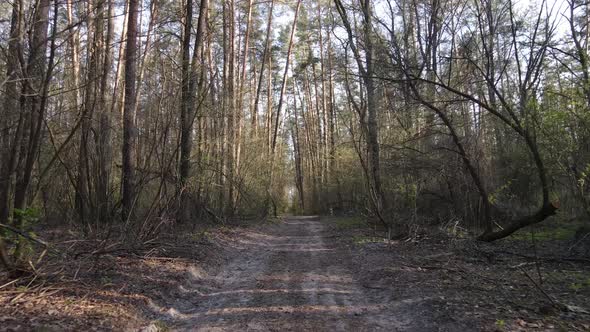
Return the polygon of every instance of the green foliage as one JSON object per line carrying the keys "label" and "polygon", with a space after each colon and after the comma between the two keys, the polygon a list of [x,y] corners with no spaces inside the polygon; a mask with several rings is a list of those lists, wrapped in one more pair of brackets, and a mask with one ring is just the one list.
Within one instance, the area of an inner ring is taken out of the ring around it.
{"label": "green foliage", "polygon": [[23,230],[29,228],[35,224],[40,220],[41,213],[40,213],[39,209],[32,207],[22,209],[14,209],[14,219],[19,220],[21,224]]}
{"label": "green foliage", "polygon": [[353,243],[359,245],[369,244],[374,243],[383,243],[387,241],[386,239],[382,237],[368,236],[356,236],[354,237],[353,238]]}
{"label": "green foliage", "polygon": [[[564,240],[568,240],[573,238],[575,236],[576,232],[580,225],[580,223],[574,222],[570,222],[562,220],[557,219],[553,224],[549,224],[535,230],[534,231],[534,236],[536,241]],[[531,232],[519,232],[511,235],[508,239],[519,240],[517,241],[525,240],[523,241],[531,240]]]}
{"label": "green foliage", "polygon": [[574,292],[574,293],[578,293],[582,291],[590,290],[590,277],[589,277],[583,273],[579,272],[568,272],[567,275],[555,276],[551,276],[563,283],[569,283],[568,288]]}
{"label": "green foliage", "polygon": [[[40,220],[41,213],[38,209],[32,207],[24,209],[14,209],[12,223],[18,227],[20,231],[32,238],[36,238],[36,234],[32,231],[32,227]],[[12,248],[12,254],[15,258],[15,261],[19,264],[29,261],[34,254],[33,242],[28,238],[18,234],[12,234],[8,239],[12,239],[12,241],[17,244]]]}
{"label": "green foliage", "polygon": [[191,240],[199,242],[205,241],[209,241],[211,238],[211,232],[208,230],[206,229],[204,230],[192,233],[191,236]]}
{"label": "green foliage", "polygon": [[590,163],[588,163],[584,169],[580,172],[580,176],[578,180],[578,184],[580,188],[584,188],[586,185],[586,183],[590,174]]}
{"label": "green foliage", "polygon": [[580,291],[584,286],[583,284],[577,283],[571,283],[568,287],[576,293]]}
{"label": "green foliage", "polygon": [[170,331],[170,327],[164,322],[160,320],[157,320],[153,322],[153,326],[155,326],[157,332],[165,332]]}
{"label": "green foliage", "polygon": [[105,287],[113,285],[112,280],[109,276],[101,276],[100,281],[102,286]]}
{"label": "green foliage", "polygon": [[356,217],[341,217],[343,218],[338,218],[335,222],[335,227],[338,229],[357,229],[361,228],[366,227],[366,222],[364,218]]}
{"label": "green foliage", "polygon": [[505,196],[509,190],[512,183],[512,182],[513,181],[509,180],[504,183],[504,184],[500,186],[493,192],[488,195],[488,198],[491,204],[497,204],[502,196]]}
{"label": "green foliage", "polygon": [[453,219],[446,223],[442,225],[441,225],[440,229],[451,236],[461,239],[470,237],[473,235],[469,233],[467,229],[461,226],[461,222],[457,219]]}

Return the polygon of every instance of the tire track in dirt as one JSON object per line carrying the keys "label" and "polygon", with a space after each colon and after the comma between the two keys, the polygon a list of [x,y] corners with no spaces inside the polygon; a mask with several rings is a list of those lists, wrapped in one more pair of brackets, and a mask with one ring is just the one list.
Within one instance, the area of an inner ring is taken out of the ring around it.
{"label": "tire track in dirt", "polygon": [[395,294],[388,294],[363,287],[356,279],[353,270],[354,265],[349,250],[334,240],[318,217],[291,217],[278,224],[254,230],[243,230],[232,240],[225,244],[235,249],[227,250],[232,256],[219,272],[211,276],[195,271],[191,272],[191,282],[184,285],[180,296],[166,312],[165,320],[175,331],[300,331],[304,330],[323,331],[423,331],[426,326],[432,327],[427,317],[415,317],[414,307],[424,299],[395,299]]}

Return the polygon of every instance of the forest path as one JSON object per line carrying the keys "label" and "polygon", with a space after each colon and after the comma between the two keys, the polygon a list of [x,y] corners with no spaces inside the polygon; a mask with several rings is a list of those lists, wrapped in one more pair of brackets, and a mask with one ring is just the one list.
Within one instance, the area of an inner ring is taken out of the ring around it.
{"label": "forest path", "polygon": [[280,223],[251,230],[242,230],[237,239],[226,242],[236,250],[227,250],[235,255],[213,276],[204,276],[198,271],[192,271],[193,281],[183,287],[174,304],[167,312],[174,330],[223,331],[359,331],[430,330],[432,326],[421,305],[423,298],[407,299],[395,299],[395,293],[365,287],[355,278],[353,260],[349,249],[337,241],[337,235],[333,234],[318,217],[289,217]]}

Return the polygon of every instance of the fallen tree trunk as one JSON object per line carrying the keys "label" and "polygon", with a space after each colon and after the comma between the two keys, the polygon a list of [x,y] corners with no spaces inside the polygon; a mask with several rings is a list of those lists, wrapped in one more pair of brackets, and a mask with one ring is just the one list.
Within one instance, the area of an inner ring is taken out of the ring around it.
{"label": "fallen tree trunk", "polygon": [[508,236],[512,234],[518,230],[527,226],[539,223],[551,216],[556,214],[558,207],[552,203],[548,203],[543,205],[538,211],[538,212],[532,215],[526,216],[511,222],[506,226],[498,231],[486,232],[477,237],[477,240],[488,242],[491,242]]}

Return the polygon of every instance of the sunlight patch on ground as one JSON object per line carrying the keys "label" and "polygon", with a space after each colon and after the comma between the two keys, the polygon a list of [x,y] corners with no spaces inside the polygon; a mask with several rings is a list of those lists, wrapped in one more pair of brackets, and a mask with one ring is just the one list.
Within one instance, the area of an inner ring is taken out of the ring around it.
{"label": "sunlight patch on ground", "polygon": [[191,266],[190,266],[188,270],[191,276],[192,277],[196,279],[202,279],[206,277],[207,277],[207,272],[198,266],[193,265]]}
{"label": "sunlight patch on ground", "polygon": [[358,291],[350,290],[340,290],[332,288],[318,288],[296,289],[288,289],[284,288],[274,289],[240,289],[228,291],[213,292],[207,293],[201,291],[196,289],[188,289],[183,286],[179,286],[179,291],[183,293],[193,293],[199,296],[204,297],[227,296],[245,294],[287,294],[310,293],[314,294],[318,293],[347,294],[358,294]]}
{"label": "sunlight patch on ground", "polygon": [[345,306],[331,305],[306,305],[298,306],[287,305],[283,306],[253,307],[236,307],[217,309],[213,309],[206,312],[205,315],[221,315],[232,314],[255,313],[331,313],[342,314],[381,310],[385,307],[382,305],[376,305],[354,306],[349,305]]}
{"label": "sunlight patch on ground", "polygon": [[353,280],[351,276],[327,275],[322,275],[314,273],[302,273],[298,274],[275,274],[267,276],[262,276],[257,278],[258,281],[309,281],[329,283],[353,283]]}

